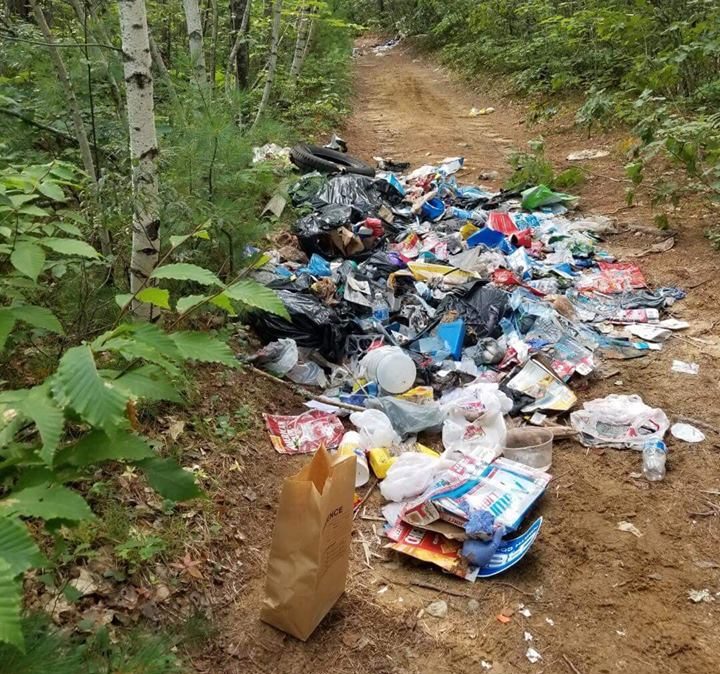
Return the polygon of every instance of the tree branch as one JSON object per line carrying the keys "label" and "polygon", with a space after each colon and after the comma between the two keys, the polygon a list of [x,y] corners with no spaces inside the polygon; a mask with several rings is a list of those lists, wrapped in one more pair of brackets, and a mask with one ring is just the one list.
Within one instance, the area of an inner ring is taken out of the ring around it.
{"label": "tree branch", "polygon": [[108,49],[122,53],[122,49],[112,45],[96,43],[52,43],[27,39],[13,36],[3,32],[0,36],[5,39],[13,41],[49,47],[66,48],[81,48],[92,47]]}

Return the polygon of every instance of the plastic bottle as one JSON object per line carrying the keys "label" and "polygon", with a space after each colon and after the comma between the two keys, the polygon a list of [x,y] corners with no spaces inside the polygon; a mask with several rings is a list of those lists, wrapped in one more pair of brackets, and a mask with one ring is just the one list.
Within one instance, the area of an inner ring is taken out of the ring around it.
{"label": "plastic bottle", "polygon": [[648,481],[660,481],[665,477],[666,471],[665,465],[667,454],[667,449],[665,443],[661,440],[648,440],[643,447],[643,474]]}
{"label": "plastic bottle", "polygon": [[386,325],[389,321],[390,307],[380,291],[375,291],[372,307],[372,314],[374,319],[382,325]]}

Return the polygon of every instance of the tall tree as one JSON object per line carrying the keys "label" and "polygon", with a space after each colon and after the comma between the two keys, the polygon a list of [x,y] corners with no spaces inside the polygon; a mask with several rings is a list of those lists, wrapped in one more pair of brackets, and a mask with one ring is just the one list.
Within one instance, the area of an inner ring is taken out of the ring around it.
{"label": "tall tree", "polygon": [[275,0],[272,7],[272,27],[270,49],[270,54],[267,69],[266,79],[261,100],[253,126],[257,124],[265,111],[269,102],[276,71],[278,58],[278,46],[280,34],[282,5],[282,0]]}
{"label": "tall tree", "polygon": [[296,85],[302,68],[306,51],[306,45],[309,38],[311,19],[309,10],[307,6],[303,4],[300,8],[296,25],[296,33],[297,31],[295,46],[290,71],[291,78],[294,86]]}
{"label": "tall tree", "polygon": [[[154,113],[154,96],[148,26],[144,0],[119,0],[121,33],[125,75],[127,110],[132,168],[133,206],[133,229],[130,274],[131,293],[136,293],[147,283],[158,261],[160,244],[159,233],[160,228],[158,190],[158,172],[157,163],[158,151]],[[136,315],[150,319],[154,317],[152,305],[135,302],[132,309]]]}
{"label": "tall tree", "polygon": [[226,70],[226,84],[229,85],[233,78],[233,72],[238,89],[247,89],[249,82],[249,54],[248,41],[252,0],[230,0],[230,15],[232,44]]}
{"label": "tall tree", "polygon": [[[96,192],[97,188],[98,177],[89,140],[72,80],[69,75],[59,48],[58,48],[43,11],[36,0],[29,0],[37,23],[45,39],[60,82],[66,95],[67,103],[71,113],[75,134],[84,168],[91,180]],[[110,237],[106,229],[101,227],[99,231],[102,251],[107,256],[111,254]]]}
{"label": "tall tree", "polygon": [[183,5],[186,21],[190,55],[193,72],[193,76],[196,82],[201,89],[206,89],[208,82],[205,61],[202,23],[198,0],[183,0]]}

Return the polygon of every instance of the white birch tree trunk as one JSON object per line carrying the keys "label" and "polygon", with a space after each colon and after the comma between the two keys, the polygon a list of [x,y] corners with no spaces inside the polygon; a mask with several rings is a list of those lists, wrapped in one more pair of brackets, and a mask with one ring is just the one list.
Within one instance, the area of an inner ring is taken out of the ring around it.
{"label": "white birch tree trunk", "polygon": [[[154,101],[148,26],[144,0],[119,0],[121,34],[122,42],[131,159],[133,168],[132,177],[133,199],[133,229],[130,271],[130,289],[133,294],[148,284],[148,280],[158,262],[160,245],[159,234],[160,223],[159,214],[157,156],[158,152],[154,113]],[[153,319],[155,309],[150,305],[134,301],[132,309],[136,316]]]}
{"label": "white birch tree trunk", "polygon": [[278,46],[280,34],[281,20],[282,0],[275,0],[272,9],[272,14],[273,18],[272,27],[270,53],[266,79],[261,100],[256,117],[253,123],[253,127],[258,123],[268,105],[277,66],[278,54]]}
{"label": "white birch tree trunk", "polygon": [[183,5],[186,21],[190,55],[193,71],[194,78],[201,89],[206,89],[208,84],[204,52],[202,24],[198,0],[183,0]]}
{"label": "white birch tree trunk", "polygon": [[[61,53],[55,42],[54,37],[48,25],[44,14],[36,0],[29,0],[38,25],[48,45],[51,58],[55,66],[59,80],[66,94],[68,106],[70,109],[77,142],[85,171],[91,179],[96,193],[98,178],[90,144],[82,117],[72,81],[65,66]],[[106,258],[111,254],[110,236],[107,230],[101,227],[99,230],[101,249]]]}
{"label": "white birch tree trunk", "polygon": [[294,52],[290,70],[291,79],[294,86],[296,85],[303,66],[306,50],[306,46],[309,37],[310,21],[307,8],[304,6],[300,8],[300,13],[297,24],[297,34]]}

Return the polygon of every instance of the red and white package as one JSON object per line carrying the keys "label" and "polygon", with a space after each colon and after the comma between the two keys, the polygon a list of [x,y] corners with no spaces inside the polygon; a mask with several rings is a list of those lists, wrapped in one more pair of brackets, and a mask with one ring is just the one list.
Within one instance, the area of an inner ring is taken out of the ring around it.
{"label": "red and white package", "polygon": [[316,410],[312,410],[297,416],[287,416],[263,414],[270,437],[271,442],[276,451],[283,454],[298,454],[313,453],[323,446],[327,449],[333,449],[338,447],[344,434],[345,430],[339,418],[333,414]]}
{"label": "red and white package", "polygon": [[411,527],[403,522],[401,522],[386,530],[385,535],[394,542],[384,546],[423,561],[432,563],[450,573],[471,581],[475,580],[479,571],[477,567],[470,568],[460,554],[462,542],[455,540],[451,540],[439,533]]}

